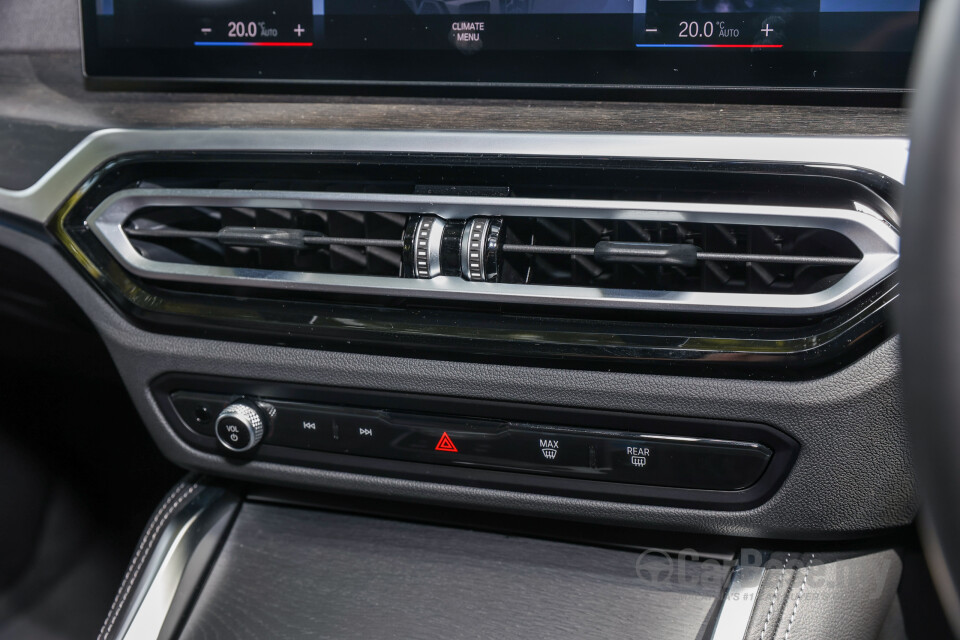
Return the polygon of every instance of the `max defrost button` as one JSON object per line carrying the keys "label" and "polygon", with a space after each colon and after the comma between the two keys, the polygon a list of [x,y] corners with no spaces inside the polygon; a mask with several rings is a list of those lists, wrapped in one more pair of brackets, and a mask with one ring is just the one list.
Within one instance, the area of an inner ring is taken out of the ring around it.
{"label": "max defrost button", "polygon": [[559,452],[559,439],[541,438],[539,440],[540,452],[545,460],[555,460]]}
{"label": "max defrost button", "polygon": [[591,438],[572,433],[512,427],[509,431],[509,448],[504,452],[506,457],[541,471],[562,470],[567,473],[582,474],[590,474],[590,450]]}

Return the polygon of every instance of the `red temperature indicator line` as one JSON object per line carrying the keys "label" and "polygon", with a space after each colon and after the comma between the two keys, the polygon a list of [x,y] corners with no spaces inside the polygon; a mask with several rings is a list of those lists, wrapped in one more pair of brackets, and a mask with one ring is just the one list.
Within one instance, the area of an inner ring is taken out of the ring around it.
{"label": "red temperature indicator line", "polygon": [[782,48],[784,44],[635,44],[639,48],[752,48]]}
{"label": "red temperature indicator line", "polygon": [[195,41],[194,46],[257,46],[280,47],[313,47],[313,42],[241,42],[223,41],[219,42],[211,41]]}
{"label": "red temperature indicator line", "polygon": [[764,44],[760,45],[752,44],[709,44],[705,47],[714,48],[781,48],[785,45],[779,44]]}

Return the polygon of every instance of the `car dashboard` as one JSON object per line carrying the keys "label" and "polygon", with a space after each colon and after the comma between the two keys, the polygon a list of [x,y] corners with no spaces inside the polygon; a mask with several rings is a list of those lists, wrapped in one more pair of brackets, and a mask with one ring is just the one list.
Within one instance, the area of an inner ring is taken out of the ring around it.
{"label": "car dashboard", "polygon": [[[144,571],[123,580],[131,601],[114,603],[101,637],[302,637],[398,637],[465,637],[464,620],[481,636],[686,637],[734,638],[800,635],[796,607],[811,571],[848,571],[878,586],[871,596],[839,586],[802,621],[808,637],[828,637],[854,623],[850,637],[878,637],[897,593],[918,506],[900,394],[899,338],[891,315],[899,303],[900,199],[909,158],[907,73],[925,6],[918,0],[744,0],[440,1],[240,0],[220,3],[44,0],[1,8],[0,243],[11,300],[56,299],[56,311],[17,303],[28,324],[77,316],[132,400],[136,419],[113,430],[144,430],[164,459],[193,474],[170,491],[147,530]],[[62,365],[82,379],[88,366],[68,361],[71,337],[26,356],[33,367]],[[649,549],[674,563],[695,548],[695,575],[658,580]],[[471,598],[501,615],[475,619],[463,603]],[[83,422],[96,429],[99,398],[89,395]],[[125,454],[106,441],[104,460]],[[719,564],[716,585],[700,576]],[[43,287],[22,275],[37,267]]]}

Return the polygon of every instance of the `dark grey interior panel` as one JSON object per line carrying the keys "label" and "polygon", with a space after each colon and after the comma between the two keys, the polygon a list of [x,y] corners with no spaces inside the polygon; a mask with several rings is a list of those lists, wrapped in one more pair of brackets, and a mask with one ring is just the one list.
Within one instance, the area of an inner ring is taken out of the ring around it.
{"label": "dark grey interior panel", "polygon": [[[384,130],[527,131],[739,135],[861,135],[897,137],[907,135],[905,110],[897,108],[789,105],[632,103],[559,100],[514,100],[229,93],[189,93],[92,90],[83,83],[79,53],[0,51],[0,188],[21,189],[37,180],[76,144],[79,137],[104,128],[139,128],[237,127]],[[35,146],[14,157],[1,151],[22,146],[21,127],[40,127],[45,130]],[[17,30],[25,34],[35,29],[29,25]]]}
{"label": "dark grey interior panel", "polygon": [[[43,265],[77,301],[98,327],[154,439],[169,458],[185,467],[236,478],[286,485],[523,513],[740,536],[834,537],[905,525],[913,520],[917,503],[900,403],[899,342],[893,338],[853,365],[826,378],[802,382],[730,380],[457,363],[231,343],[157,335],[134,327],[96,293],[57,249],[41,241],[5,232],[0,241]],[[448,485],[257,462],[242,464],[186,447],[168,425],[147,390],[151,380],[170,371],[407,392],[424,392],[453,396],[670,415],[766,422],[795,438],[802,447],[797,463],[782,487],[767,503],[748,511],[723,512],[607,502]]]}
{"label": "dark grey interior panel", "polygon": [[4,0],[0,5],[0,51],[63,51],[78,52],[81,47],[79,9],[77,0]]}
{"label": "dark grey interior panel", "polygon": [[0,123],[0,188],[15,190],[26,189],[35,183],[72,148],[81,142],[89,131],[79,128],[48,124],[41,122],[18,121],[3,119]]}
{"label": "dark grey interior panel", "polygon": [[[72,54],[0,54],[9,82],[47,92],[53,102],[42,106],[49,118],[59,113],[62,119],[84,119],[92,128],[145,126],[164,127],[211,126],[241,126],[316,128],[486,130],[496,131],[551,131],[733,134],[852,135],[901,136],[907,134],[905,110],[891,107],[848,107],[705,103],[677,104],[659,102],[475,99],[308,95],[288,93],[188,93],[92,90],[82,83],[79,50]],[[0,115],[5,115],[18,106],[17,94],[0,96]]]}
{"label": "dark grey interior panel", "polygon": [[723,587],[725,568],[689,562],[682,582],[678,571],[661,581],[663,555],[609,549],[247,502],[243,506],[180,637],[185,640],[219,638],[335,638],[339,639],[414,638],[453,640],[464,638],[619,638],[667,640],[702,637]]}

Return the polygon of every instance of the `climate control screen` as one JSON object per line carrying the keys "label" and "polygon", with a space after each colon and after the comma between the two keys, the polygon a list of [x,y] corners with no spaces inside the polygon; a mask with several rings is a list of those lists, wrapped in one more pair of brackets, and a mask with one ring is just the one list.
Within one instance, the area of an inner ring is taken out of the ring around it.
{"label": "climate control screen", "polygon": [[86,71],[90,76],[219,80],[367,83],[570,85],[813,88],[901,88],[918,28],[923,0],[220,0],[83,0]]}

